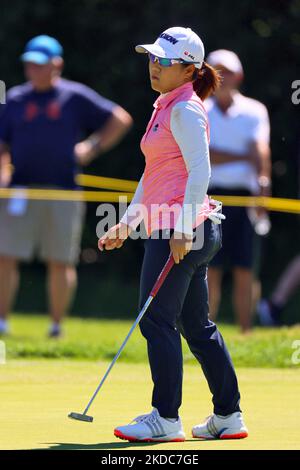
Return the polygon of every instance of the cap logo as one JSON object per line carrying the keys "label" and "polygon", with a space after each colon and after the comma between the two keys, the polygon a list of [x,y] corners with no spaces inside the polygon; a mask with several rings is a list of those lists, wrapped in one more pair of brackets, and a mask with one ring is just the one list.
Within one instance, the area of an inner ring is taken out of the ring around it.
{"label": "cap logo", "polygon": [[195,58],[192,54],[187,51],[185,51],[184,54],[185,55],[194,60],[195,60]]}
{"label": "cap logo", "polygon": [[165,33],[161,33],[159,37],[164,39],[170,42],[175,45],[178,41],[177,39],[172,36]]}

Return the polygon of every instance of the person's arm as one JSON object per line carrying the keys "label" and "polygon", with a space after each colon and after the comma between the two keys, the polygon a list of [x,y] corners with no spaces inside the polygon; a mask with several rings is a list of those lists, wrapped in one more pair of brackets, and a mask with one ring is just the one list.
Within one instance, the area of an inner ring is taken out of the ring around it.
{"label": "person's arm", "polygon": [[265,196],[270,196],[271,192],[271,153],[269,145],[265,141],[259,140],[261,141],[255,141],[250,144],[250,151],[253,157],[256,162],[256,166],[259,186],[260,188],[260,195]]}
{"label": "person's arm", "polygon": [[214,147],[210,147],[210,158],[211,164],[216,165],[220,165],[222,164],[243,161],[245,162],[247,160],[251,163],[256,167],[257,163],[255,155],[252,154],[250,150],[247,154],[239,154],[221,151],[213,148]]}
{"label": "person's arm", "polygon": [[133,197],[126,211],[120,220],[120,223],[126,224],[128,226],[134,231],[143,220],[143,215],[139,209],[138,205],[141,204],[143,197],[143,182],[144,172],[140,179],[137,187]]}
{"label": "person's arm", "polygon": [[191,237],[193,234],[193,225],[196,220],[197,214],[201,205],[203,204],[207,191],[211,172],[210,165],[208,140],[206,131],[207,125],[206,117],[200,106],[195,103],[180,102],[174,106],[171,115],[171,131],[180,149],[186,165],[188,176],[182,209],[177,220],[175,228],[175,232],[183,233]]}
{"label": "person's arm", "polygon": [[75,145],[75,157],[80,165],[86,165],[99,155],[107,151],[117,144],[126,132],[128,131],[132,124],[132,118],[122,107],[98,94],[97,92],[86,86],[78,83],[74,95],[76,116],[82,132],[89,137]]}
{"label": "person's arm", "polygon": [[0,188],[3,187],[7,187],[9,184],[11,176],[11,167],[10,162],[11,160],[9,152],[9,149],[7,145],[0,141]]}
{"label": "person's arm", "polygon": [[3,144],[0,140],[0,187],[5,187],[5,178],[4,174],[5,170],[5,156],[7,153],[7,149],[5,144]]}
{"label": "person's arm", "polygon": [[143,196],[143,174],[140,180],[135,192],[132,200],[125,213],[121,219],[119,223],[112,227],[99,239],[98,243],[98,247],[100,251],[107,250],[112,250],[116,248],[121,248],[124,242],[128,237],[130,235],[131,231],[136,229],[143,219],[143,212],[139,209],[137,205],[141,203]]}
{"label": "person's arm", "polygon": [[249,151],[256,162],[256,166],[258,182],[260,189],[260,195],[265,196],[270,196],[271,192],[271,161],[270,138],[270,123],[267,109],[264,105],[260,103],[259,111],[256,117],[256,121],[252,130],[251,140],[249,146]]}
{"label": "person's arm", "polygon": [[86,139],[75,146],[75,153],[79,164],[84,165],[88,164],[99,155],[106,152],[116,145],[119,142],[132,126],[133,121],[129,113],[120,106],[117,105],[112,109],[111,114],[101,129],[94,132]]}
{"label": "person's arm", "polygon": [[11,168],[10,161],[11,163],[10,150],[11,131],[11,127],[10,106],[11,108],[10,99],[10,92],[8,92],[6,104],[1,104],[0,107],[0,187],[4,187],[8,186],[11,176]]}

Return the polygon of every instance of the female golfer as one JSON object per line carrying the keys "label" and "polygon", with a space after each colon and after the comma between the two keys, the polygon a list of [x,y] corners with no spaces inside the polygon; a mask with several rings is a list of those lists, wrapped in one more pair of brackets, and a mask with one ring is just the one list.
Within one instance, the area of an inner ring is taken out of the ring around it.
{"label": "female golfer", "polygon": [[208,317],[207,265],[221,245],[220,224],[206,194],[210,175],[208,142],[209,128],[202,101],[217,88],[219,80],[218,72],[204,62],[204,48],[201,40],[190,28],[172,27],[163,32],[153,44],[136,46],[136,52],[148,53],[150,80],[152,88],[161,94],[154,104],[154,111],[141,142],[141,148],[145,156],[145,169],[132,201],[120,223],[109,229],[99,241],[99,250],[120,248],[132,230],[136,228],[143,218],[148,235],[140,280],[140,308],[144,304],[171,251],[175,262],[173,267],[140,323],[141,332],[147,341],[150,366],[154,387],[152,397],[153,412],[136,417],[130,424],[115,428],[114,433],[117,437],[131,441],[184,441],[185,436],[178,412],[182,398],[183,362],[180,332],[186,340],[192,352],[201,365],[213,396],[214,413],[204,422],[193,427],[192,432],[194,438],[210,439],[242,438],[248,436],[239,405],[240,395],[234,368],[222,337],[216,326]]}

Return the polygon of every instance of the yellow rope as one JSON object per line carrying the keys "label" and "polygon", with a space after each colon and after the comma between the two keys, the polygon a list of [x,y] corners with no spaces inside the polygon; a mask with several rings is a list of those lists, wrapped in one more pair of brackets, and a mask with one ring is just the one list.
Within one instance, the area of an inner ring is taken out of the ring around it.
{"label": "yellow rope", "polygon": [[300,213],[300,200],[294,199],[275,198],[269,197],[263,197],[241,196],[222,196],[213,196],[212,197],[221,201],[226,206],[252,207],[260,206],[265,208],[271,211],[286,212],[291,213]]}
{"label": "yellow rope", "polygon": [[50,200],[73,201],[102,202],[119,202],[119,197],[124,196],[128,198],[128,203],[132,198],[134,193],[122,193],[110,191],[100,192],[102,191],[91,191],[71,190],[49,189],[26,189],[6,188],[4,189],[0,189],[0,198],[22,198],[34,200]]}
{"label": "yellow rope", "polygon": [[138,183],[136,181],[119,179],[115,178],[103,177],[91,175],[79,174],[76,179],[77,184],[87,187],[114,190],[121,191],[134,192],[136,188]]}
{"label": "yellow rope", "polygon": [[[112,191],[93,191],[71,190],[26,188],[22,189],[12,188],[6,188],[0,189],[0,198],[23,198],[38,200],[53,200],[76,201],[80,200],[91,202],[110,202],[118,203],[120,196],[125,196],[130,203],[138,183],[137,181],[112,178],[97,176],[80,174],[77,178],[77,183],[83,186],[96,188],[108,189]],[[211,196],[220,201],[226,206],[255,207],[260,206],[272,211],[292,213],[300,213],[300,200],[294,199],[273,198],[269,197],[241,196],[219,196]]]}

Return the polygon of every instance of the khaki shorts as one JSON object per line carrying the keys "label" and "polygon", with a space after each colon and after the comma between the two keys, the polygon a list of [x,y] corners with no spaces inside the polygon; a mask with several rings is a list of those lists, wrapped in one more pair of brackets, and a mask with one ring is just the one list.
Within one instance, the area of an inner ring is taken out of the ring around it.
{"label": "khaki shorts", "polygon": [[81,201],[45,201],[14,199],[0,199],[0,255],[15,257],[20,260],[29,261],[35,256],[44,261],[56,261],[71,264],[76,264],[79,258],[81,237],[85,211],[85,203]]}

